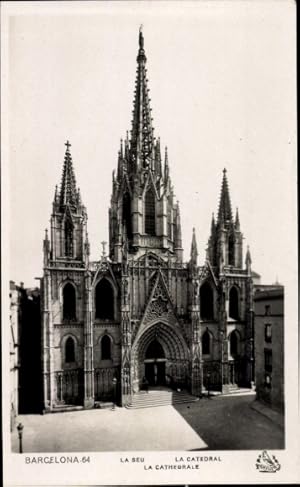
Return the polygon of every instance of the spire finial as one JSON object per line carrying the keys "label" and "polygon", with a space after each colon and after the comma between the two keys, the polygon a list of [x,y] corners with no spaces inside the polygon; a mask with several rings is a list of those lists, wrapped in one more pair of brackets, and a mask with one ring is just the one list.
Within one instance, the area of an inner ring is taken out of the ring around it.
{"label": "spire finial", "polygon": [[246,260],[245,258],[246,267],[249,271],[251,268],[252,259],[251,258],[250,249],[249,245],[247,245]]}
{"label": "spire finial", "polygon": [[142,50],[144,46],[143,30],[143,24],[141,24],[139,30],[139,46]]}
{"label": "spire finial", "polygon": [[139,29],[139,51],[137,59],[138,63],[142,62],[142,61],[146,62],[146,58],[144,48],[144,38],[142,30],[143,26],[142,23]]}
{"label": "spire finial", "polygon": [[69,148],[71,147],[71,144],[68,139],[65,144],[66,148],[67,148],[66,151],[69,152]]}

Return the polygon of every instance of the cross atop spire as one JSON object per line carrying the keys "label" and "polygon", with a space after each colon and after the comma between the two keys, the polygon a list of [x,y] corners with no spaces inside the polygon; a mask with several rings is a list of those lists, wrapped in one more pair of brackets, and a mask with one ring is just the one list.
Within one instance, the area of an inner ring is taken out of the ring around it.
{"label": "cross atop spire", "polygon": [[71,146],[70,142],[67,140],[65,144],[66,148],[67,147],[66,151],[69,152],[69,149]]}
{"label": "cross atop spire", "polygon": [[218,213],[218,223],[222,223],[224,224],[227,222],[232,222],[232,214],[230,198],[228,183],[227,178],[227,171],[225,167],[223,170],[223,177],[221,190],[221,194]]}

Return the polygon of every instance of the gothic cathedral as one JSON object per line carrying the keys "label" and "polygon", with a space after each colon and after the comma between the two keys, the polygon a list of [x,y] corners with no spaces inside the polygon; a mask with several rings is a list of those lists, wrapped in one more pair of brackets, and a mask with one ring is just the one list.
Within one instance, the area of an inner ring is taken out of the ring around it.
{"label": "gothic cathedral", "polygon": [[45,412],[66,405],[80,405],[87,408],[94,407],[95,402],[116,399],[121,406],[129,404],[133,395],[146,385],[154,387],[161,386],[188,391],[198,397],[207,387],[226,392],[239,386],[250,387],[253,377],[253,278],[258,275],[251,271],[251,256],[248,248],[243,267],[243,242],[238,213],[233,217],[226,172],[224,168],[217,220],[213,216],[205,263],[199,267],[195,232],[193,231],[189,263],[183,262],[183,254],[179,203],[175,202],[170,176],[167,149],[162,160],[159,138],[155,138],[153,133],[143,35],[140,30],[134,98],[132,129],[119,150],[117,172],[113,171],[111,202],[109,212],[109,251],[107,256],[104,249],[101,261],[91,263],[87,227],[87,213],[76,184],[69,142],[67,142],[60,188],[55,190],[51,220],[50,237],[47,232],[44,241],[44,272],[42,282],[42,297],[43,399]]}

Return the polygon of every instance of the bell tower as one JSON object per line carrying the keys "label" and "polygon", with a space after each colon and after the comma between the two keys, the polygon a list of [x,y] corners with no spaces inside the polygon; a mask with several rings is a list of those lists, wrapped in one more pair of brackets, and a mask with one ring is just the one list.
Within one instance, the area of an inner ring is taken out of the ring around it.
{"label": "bell tower", "polygon": [[152,122],[146,64],[147,60],[144,47],[144,37],[140,28],[139,37],[139,44],[133,106],[133,116],[130,137],[127,131],[125,141],[121,140],[118,156],[118,162],[117,173],[113,172],[112,183],[113,187],[109,215],[110,245],[110,257],[120,263],[122,256],[122,250],[125,240],[128,239],[128,253],[137,258],[148,249],[164,254],[171,253],[177,260],[182,261],[182,254],[181,227],[179,205],[175,200],[173,187],[171,183],[167,147],[165,150],[164,161],[162,161],[160,139],[155,137]]}
{"label": "bell tower", "polygon": [[224,168],[217,222],[215,221],[214,214],[212,216],[210,237],[208,243],[208,247],[207,251],[209,261],[213,267],[217,267],[220,274],[222,274],[224,267],[243,269],[243,236],[240,230],[240,225],[238,209],[236,211],[235,221],[233,218],[226,169]]}
{"label": "bell tower", "polygon": [[44,254],[44,273],[42,281],[42,300],[43,322],[42,326],[44,390],[44,410],[53,410],[57,406],[62,406],[66,400],[81,404],[87,407],[93,407],[93,349],[91,319],[91,301],[89,297],[90,279],[88,270],[89,262],[89,245],[87,231],[87,216],[86,207],[82,204],[79,187],[77,188],[70,149],[71,145],[67,140],[60,189],[56,188],[52,207],[50,235],[50,241],[46,230],[43,248]]}

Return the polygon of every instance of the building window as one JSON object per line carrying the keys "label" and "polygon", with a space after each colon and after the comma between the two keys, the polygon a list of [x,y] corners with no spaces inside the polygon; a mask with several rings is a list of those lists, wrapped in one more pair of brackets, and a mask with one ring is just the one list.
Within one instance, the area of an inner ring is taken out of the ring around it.
{"label": "building window", "polygon": [[265,376],[265,387],[270,388],[271,388],[271,385],[272,379],[271,375],[266,373]]}
{"label": "building window", "polygon": [[110,283],[107,279],[103,279],[99,281],[96,287],[96,318],[104,320],[114,320],[114,293],[112,287]]}
{"label": "building window", "polygon": [[104,335],[102,338],[101,343],[101,359],[104,360],[111,360],[111,340],[109,336],[108,335]]}
{"label": "building window", "polygon": [[272,340],[272,325],[270,324],[266,324],[265,327],[265,341],[270,343]]}
{"label": "building window", "polygon": [[265,371],[267,373],[272,373],[272,350],[265,349],[264,352]]}
{"label": "building window", "polygon": [[228,245],[228,263],[230,266],[234,266],[235,264],[235,257],[234,253],[235,249],[234,241],[234,237],[232,234],[229,238]]}
{"label": "building window", "polygon": [[124,194],[123,199],[123,226],[124,224],[126,229],[127,235],[127,237],[130,241],[132,238],[132,228],[131,207],[131,202],[129,193],[128,192]]}
{"label": "building window", "polygon": [[68,283],[64,286],[63,291],[63,319],[68,320],[75,320],[76,318],[76,294],[74,286],[70,283]]}
{"label": "building window", "polygon": [[210,334],[207,329],[203,334],[202,337],[202,354],[205,355],[209,355],[211,352],[211,339]]}
{"label": "building window", "polygon": [[72,223],[68,218],[65,223],[65,255],[68,257],[73,257],[73,225]]}
{"label": "building window", "polygon": [[270,305],[265,305],[265,315],[267,316],[271,314],[271,310],[270,307],[271,309]]}
{"label": "building window", "polygon": [[208,282],[206,282],[201,286],[200,291],[200,309],[201,319],[204,320],[213,320],[214,318],[214,305],[213,292],[212,288]]}
{"label": "building window", "polygon": [[68,363],[75,362],[75,344],[73,338],[69,337],[68,338],[66,341],[65,348],[65,362]]}
{"label": "building window", "polygon": [[239,336],[237,331],[235,329],[230,335],[230,355],[233,357],[237,355],[238,355],[239,343]]}
{"label": "building window", "polygon": [[239,293],[236,287],[234,286],[230,289],[229,298],[229,317],[238,320],[239,318]]}
{"label": "building window", "polygon": [[265,378],[265,384],[264,384],[266,388],[271,388],[272,382],[272,350],[266,349],[264,351],[264,358]]}
{"label": "building window", "polygon": [[151,235],[156,235],[155,226],[155,197],[154,193],[152,189],[150,189],[146,192],[145,201],[145,233]]}

